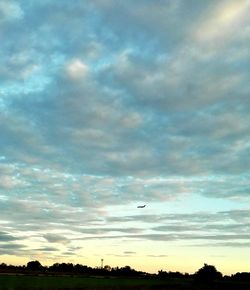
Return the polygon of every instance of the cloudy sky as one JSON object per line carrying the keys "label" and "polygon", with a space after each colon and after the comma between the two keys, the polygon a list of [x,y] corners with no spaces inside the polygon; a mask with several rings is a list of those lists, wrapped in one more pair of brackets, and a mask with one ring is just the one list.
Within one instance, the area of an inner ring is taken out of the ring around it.
{"label": "cloudy sky", "polygon": [[[250,50],[250,0],[90,0],[35,0],[0,0],[0,262],[12,264],[25,264],[32,259],[38,259],[44,266],[59,262],[79,263],[95,267],[101,265],[101,259],[110,266],[130,266],[138,270],[156,272],[160,269],[193,273],[205,263],[212,264],[225,274],[249,270],[250,250],[250,151]],[[136,209],[141,204],[148,205],[143,209]]]}

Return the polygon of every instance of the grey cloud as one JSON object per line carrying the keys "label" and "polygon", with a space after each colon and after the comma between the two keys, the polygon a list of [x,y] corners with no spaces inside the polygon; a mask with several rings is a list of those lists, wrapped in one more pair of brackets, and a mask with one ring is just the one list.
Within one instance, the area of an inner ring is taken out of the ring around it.
{"label": "grey cloud", "polygon": [[138,233],[143,231],[143,229],[137,228],[133,228],[125,227],[127,228],[120,227],[122,228],[112,227],[109,228],[105,227],[97,228],[80,228],[80,230],[82,233],[89,234],[103,234],[112,232],[129,233]]}
{"label": "grey cloud", "polygon": [[67,238],[61,235],[48,233],[49,234],[47,234],[43,236],[48,242],[53,243],[57,243],[66,244],[70,242]]}
{"label": "grey cloud", "polygon": [[0,240],[1,242],[5,242],[19,240],[20,238],[14,236],[7,232],[0,232]]}
{"label": "grey cloud", "polygon": [[[130,1],[125,3],[112,1],[100,1],[93,1],[95,8],[99,9],[101,17],[100,16],[104,28],[100,32],[100,36],[105,39],[103,34],[108,33],[108,40],[111,41],[113,46],[124,45],[132,43],[142,48],[142,53],[152,44],[156,43],[155,47],[156,51],[162,44],[170,50],[179,45],[183,40],[189,27],[192,23],[193,19],[198,18],[203,9],[208,6],[213,4],[215,1],[209,2],[205,1],[201,4],[190,5],[182,1],[174,1],[170,0],[162,1],[156,1],[153,3],[149,1],[141,1],[137,3]],[[147,47],[141,46],[147,38],[148,43]],[[184,11],[188,11],[188,13],[184,13]],[[124,23],[126,24],[124,28]]]}
{"label": "grey cloud", "polygon": [[67,256],[65,257],[69,256],[69,257],[75,254],[75,252],[70,251],[66,251],[61,254],[63,255],[60,255],[60,257]]}
{"label": "grey cloud", "polygon": [[[0,93],[0,146],[1,150],[0,167],[0,199],[1,221],[9,223],[3,224],[0,238],[2,242],[19,240],[14,235],[24,232],[35,238],[43,237],[49,243],[70,243],[67,233],[72,239],[85,238],[105,238],[186,241],[212,240],[216,245],[216,240],[236,239],[237,234],[241,240],[248,240],[249,220],[249,210],[240,210],[209,213],[150,215],[113,216],[105,210],[109,207],[128,205],[143,201],[150,203],[170,201],[183,196],[197,194],[212,198],[228,199],[240,205],[249,199],[249,93],[248,68],[249,61],[248,38],[249,20],[245,18],[234,26],[240,31],[229,34],[224,28],[215,30],[226,34],[219,37],[211,34],[211,19],[216,23],[218,1],[181,1],[177,0],[155,1],[127,1],[118,3],[112,0],[70,3],[66,1],[55,2],[47,1],[23,1],[0,1],[1,34],[3,39],[1,47],[0,76],[2,83]],[[86,69],[86,74],[69,74],[70,68],[74,62]],[[138,223],[137,228],[129,223]],[[79,227],[79,216],[83,225]],[[147,231],[142,227],[147,224]],[[207,33],[200,34],[205,29]]]}
{"label": "grey cloud", "polygon": [[24,254],[26,250],[26,245],[24,244],[13,243],[9,240],[7,240],[5,241],[9,243],[3,243],[1,239],[0,242],[0,254],[3,255],[26,255]]}
{"label": "grey cloud", "polygon": [[161,254],[159,255],[148,255],[148,257],[159,258],[164,258],[169,256],[167,255]]}
{"label": "grey cloud", "polygon": [[[226,221],[232,223],[232,221],[236,222],[240,225],[242,221],[247,225],[250,220],[250,213],[248,209],[242,209],[240,210],[236,210],[224,211],[213,213],[203,212],[176,214],[163,214],[159,215],[147,214],[133,215],[121,217],[106,217],[107,221],[116,222],[126,222],[135,221],[140,222],[138,221],[149,223],[170,223],[170,227],[171,226],[183,227],[183,222],[191,225],[207,226],[207,224],[214,224],[215,228],[220,221],[226,228],[227,226]],[[232,224],[233,226],[238,224]]]}
{"label": "grey cloud", "polygon": [[18,2],[14,1],[1,1],[0,4],[0,14],[1,18],[0,23],[16,21],[22,19],[24,13],[21,7]]}
{"label": "grey cloud", "polygon": [[166,232],[192,232],[200,229],[202,228],[196,225],[188,225],[190,226],[183,225],[173,224],[171,225],[167,225],[155,227],[153,228],[155,231]]}
{"label": "grey cloud", "polygon": [[[198,240],[240,240],[241,242],[249,239],[249,210],[231,210],[233,211],[219,212],[213,214],[209,213],[175,214],[159,215],[150,215],[126,216],[122,218],[111,217],[107,220],[114,223],[118,222],[129,223],[129,222],[146,223],[150,225],[146,228],[155,231],[151,234],[144,234],[126,235],[127,238],[157,240],[161,241],[162,240],[170,241],[174,240],[178,241],[179,240],[193,241]],[[149,226],[156,224],[161,224],[158,226]],[[121,238],[121,236],[116,236],[117,238]],[[228,246],[230,246],[229,242]]]}
{"label": "grey cloud", "polygon": [[[128,107],[123,103],[116,105],[110,105],[114,98],[110,98],[104,103],[100,103],[98,87],[93,90],[83,88],[73,89],[76,93],[74,100],[68,98],[67,90],[65,86],[65,97],[62,98],[63,102],[55,105],[54,109],[46,112],[46,121],[44,113],[38,112],[37,122],[51,122],[55,125],[46,131],[42,139],[32,140],[28,143],[33,145],[30,158],[36,155],[36,162],[41,160],[50,166],[45,159],[65,168],[92,173],[123,175],[131,174],[136,175],[157,175],[162,173],[169,174],[198,174],[206,172],[226,172],[240,174],[248,167],[247,146],[247,140],[237,138],[248,133],[247,118],[238,114],[229,119],[228,115],[222,116],[221,120],[213,114],[196,114],[193,118],[190,113],[185,117],[178,114],[173,116],[168,120],[159,118],[152,114],[158,124],[144,118],[145,113],[130,109],[132,115],[136,113],[142,121],[139,127],[132,128],[126,128],[125,114],[121,112]],[[86,95],[91,95],[92,100],[85,96],[78,95],[81,89],[86,90]],[[54,119],[55,115],[68,116],[67,120],[61,117]],[[77,162],[78,159],[88,159],[84,164]],[[229,131],[227,127],[228,123],[232,124]],[[50,143],[43,146],[37,146],[46,142]],[[86,103],[84,107],[79,106],[82,102]],[[56,157],[53,156],[57,147]],[[227,117],[228,121],[222,120]],[[69,103],[65,108],[65,103]],[[223,142],[227,138],[228,142]],[[27,146],[24,141],[23,146]],[[14,156],[16,152],[11,152]],[[95,107],[96,111],[91,109]]]}
{"label": "grey cloud", "polygon": [[0,249],[13,250],[22,249],[20,248],[25,248],[26,246],[21,244],[11,243],[6,244],[0,243]]}
{"label": "grey cloud", "polygon": [[183,225],[173,224],[155,227],[153,228],[155,231],[166,232],[194,232],[201,231],[209,233],[207,232],[218,232],[218,233],[222,231],[224,232],[237,233],[245,233],[249,232],[250,223],[238,224],[233,224],[235,223],[227,224],[217,224],[219,223],[211,224],[205,224],[192,223],[188,224],[190,225],[181,226]]}
{"label": "grey cloud", "polygon": [[138,235],[134,234],[136,235],[118,235],[96,236],[84,237],[80,239],[82,240],[103,239],[125,239],[123,238],[130,239],[144,240],[159,241],[164,241],[168,242],[177,241],[184,241],[191,242],[199,240],[209,241],[228,240],[230,241],[235,240],[248,240],[250,239],[250,235],[243,235],[245,234],[239,235],[226,235],[228,234],[222,235],[205,235],[199,234],[201,235],[195,234],[197,235],[191,234],[193,235],[184,234],[180,235],[174,234],[146,234]]}
{"label": "grey cloud", "polygon": [[136,252],[130,251],[124,251],[124,254],[136,254]]}
{"label": "grey cloud", "polygon": [[250,210],[248,209],[245,209],[241,210],[237,210],[225,211],[221,212],[221,214],[228,218],[237,222],[241,222],[241,221],[245,222],[249,222],[250,218]]}
{"label": "grey cloud", "polygon": [[43,252],[54,252],[58,251],[58,249],[54,247],[45,247],[41,248],[38,248],[33,250],[40,252],[40,251]]}
{"label": "grey cloud", "polygon": [[113,254],[108,254],[106,255],[117,257],[132,257],[136,255],[137,253],[133,251],[125,251],[121,254],[117,254],[111,253]]}
{"label": "grey cloud", "polygon": [[107,220],[113,222],[128,222],[135,221],[139,222],[152,223],[152,224],[157,223],[162,223],[171,221],[171,224],[173,221],[182,222],[180,223],[184,222],[182,221],[195,223],[200,222],[210,222],[222,220],[226,219],[223,215],[219,215],[201,212],[200,213],[184,214],[163,214],[159,215],[147,214],[133,215],[121,217],[107,217]]}
{"label": "grey cloud", "polygon": [[[199,244],[195,243],[188,246],[193,247],[224,247],[241,248],[249,248],[250,244],[249,242],[242,242],[234,241],[236,242],[227,241],[225,242],[219,242],[201,243]],[[217,255],[216,257],[218,257]],[[222,255],[221,257],[223,257]]]}
{"label": "grey cloud", "polygon": [[218,243],[213,246],[225,247],[229,247],[244,248],[249,248],[250,244],[249,242],[227,242],[223,243]]}
{"label": "grey cloud", "polygon": [[[211,96],[198,91],[193,99],[192,94],[184,91],[175,98],[171,96],[177,92],[180,81],[175,85],[170,84],[167,88],[164,81],[171,72],[165,68],[164,62],[157,60],[157,57],[149,59],[148,55],[142,56],[128,50],[128,52],[118,52],[118,57],[107,70],[97,72],[100,76],[100,84],[96,80],[97,76],[94,71],[88,82],[73,83],[57,71],[53,76],[56,80],[50,84],[46,91],[18,102],[12,103],[10,108],[19,113],[28,114],[41,129],[41,137],[36,140],[29,140],[29,144],[35,144],[27,157],[41,157],[43,161],[48,160],[59,166],[79,171],[97,172],[103,174],[145,174],[176,173],[187,174],[218,170],[240,173],[247,167],[247,147],[241,152],[235,152],[236,158],[226,158],[232,155],[233,147],[237,147],[238,136],[248,133],[246,115],[240,107],[241,102],[232,97],[227,99],[226,112],[220,112],[221,96],[217,105],[210,104]],[[179,54],[184,60],[184,73],[178,66],[174,57],[166,64],[173,70],[177,67],[180,80],[190,68],[196,72],[203,64],[191,49]],[[96,5],[102,14],[109,13],[115,9],[124,11],[124,15],[129,12],[135,21],[140,21],[141,6],[136,4],[132,13],[125,4],[114,5],[114,3],[104,6],[97,2],[91,5]],[[35,9],[39,9],[51,23],[51,10],[56,15],[53,27],[57,27],[66,16],[65,11],[61,11],[59,6],[55,4],[55,9],[48,9],[48,3],[31,6]],[[163,6],[167,13],[181,13],[185,7],[184,3],[165,2],[157,4],[153,11],[159,22]],[[141,120],[139,127],[126,127],[127,122],[124,112],[133,114],[137,114]],[[227,80],[231,86],[235,83],[236,89],[241,86],[241,78],[230,81],[231,75],[222,78],[220,83],[225,82],[223,96],[227,95]],[[66,4],[69,13],[76,13],[76,20],[81,13],[87,13],[88,5],[84,8],[77,4],[74,8]],[[201,9],[214,4],[206,2],[195,9],[190,9],[191,14],[199,15]],[[182,108],[187,105],[193,108],[190,113],[183,114],[175,110],[176,105]],[[206,67],[204,74],[200,76],[200,83],[211,71],[213,65]],[[231,107],[237,108],[238,113],[226,114]],[[145,2],[145,9],[152,14],[151,5]],[[195,104],[202,104],[202,109],[196,112]],[[127,79],[121,80],[118,88],[113,85],[118,83],[119,76]],[[76,161],[80,159],[87,159],[83,166]],[[112,78],[114,83],[108,83],[105,76]],[[128,26],[134,28],[135,24],[132,20]],[[75,27],[76,23],[69,23],[69,27]],[[230,142],[220,142],[228,137]],[[196,61],[189,60],[189,53]],[[212,79],[205,87],[211,87]],[[103,89],[104,82],[107,89],[107,94]],[[167,118],[165,113],[164,108],[169,111]],[[23,142],[23,152],[27,145]],[[19,154],[15,158],[21,158],[23,154]],[[46,113],[40,109],[46,107]],[[151,22],[152,18],[148,17],[147,21]],[[176,146],[179,139],[180,147]],[[214,78],[218,83],[218,76]],[[194,19],[188,17],[187,21]],[[31,130],[30,135],[35,136]],[[206,100],[201,100],[203,95]],[[59,51],[63,49],[61,44]],[[119,22],[120,18],[114,20]],[[11,152],[15,157],[15,152]],[[73,94],[74,98],[69,97]],[[41,161],[37,158],[36,162]],[[246,144],[245,140],[241,141]]]}

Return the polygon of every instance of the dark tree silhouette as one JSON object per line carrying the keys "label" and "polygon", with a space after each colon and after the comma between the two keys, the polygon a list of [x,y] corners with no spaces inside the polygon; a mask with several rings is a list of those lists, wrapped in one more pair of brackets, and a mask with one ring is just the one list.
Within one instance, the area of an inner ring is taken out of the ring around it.
{"label": "dark tree silhouette", "polygon": [[197,281],[206,282],[213,282],[214,280],[218,280],[222,278],[222,273],[218,271],[217,270],[213,265],[204,264],[204,266],[197,271],[194,275],[194,276]]}
{"label": "dark tree silhouette", "polygon": [[[50,266],[42,266],[40,262],[36,260],[27,263],[27,265],[21,265],[17,266],[13,265],[8,265],[0,262],[0,274],[11,273],[20,273],[23,275],[35,275],[39,274],[48,275],[81,275],[89,277],[93,276],[110,277],[134,277],[152,279],[168,280],[172,283],[180,281],[180,288],[172,288],[174,289],[212,289],[219,289],[236,290],[234,289],[249,290],[250,280],[250,272],[238,272],[229,276],[224,276],[214,267],[216,266],[206,264],[194,274],[176,272],[160,270],[157,274],[152,274],[145,272],[135,270],[129,266],[119,267],[111,267],[107,265],[102,268],[98,267],[93,268],[86,265],[67,263],[55,263]],[[184,283],[188,287],[184,288]],[[183,288],[181,286],[183,282]]]}
{"label": "dark tree silhouette", "polygon": [[246,272],[240,272],[242,273],[237,272],[237,273],[231,276],[231,280],[236,281],[250,281],[250,273]]}
{"label": "dark tree silhouette", "polygon": [[31,261],[27,263],[27,268],[28,270],[37,271],[42,269],[43,267],[40,262],[36,260],[37,261]]}
{"label": "dark tree silhouette", "polygon": [[167,278],[183,278],[185,275],[184,274],[177,271],[175,272],[170,271],[168,272],[161,270],[159,271],[158,272],[158,277],[161,278],[165,279],[165,278],[169,279]]}

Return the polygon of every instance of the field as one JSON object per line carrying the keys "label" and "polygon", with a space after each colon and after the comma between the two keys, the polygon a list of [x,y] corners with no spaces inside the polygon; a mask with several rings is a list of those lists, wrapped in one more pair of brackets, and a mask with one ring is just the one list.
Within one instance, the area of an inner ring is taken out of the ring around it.
{"label": "field", "polygon": [[0,290],[36,290],[40,289],[53,290],[63,290],[70,289],[68,290],[83,289],[125,289],[164,289],[163,286],[167,284],[165,281],[157,280],[153,280],[137,278],[118,278],[96,277],[63,276],[35,276],[13,275],[0,275]]}
{"label": "field", "polygon": [[243,284],[223,282],[211,285],[203,285],[194,283],[192,280],[178,279],[161,280],[157,279],[131,278],[94,277],[68,276],[43,276],[21,275],[0,275],[0,290],[78,290],[82,289],[91,290],[131,290],[171,290],[203,290],[222,289],[231,290],[242,289],[240,290],[249,289],[250,284]]}

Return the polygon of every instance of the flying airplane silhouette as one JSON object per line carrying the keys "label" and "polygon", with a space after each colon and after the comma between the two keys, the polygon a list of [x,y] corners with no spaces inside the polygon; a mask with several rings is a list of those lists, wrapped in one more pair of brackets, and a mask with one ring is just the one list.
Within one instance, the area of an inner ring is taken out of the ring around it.
{"label": "flying airplane silhouette", "polygon": [[142,206],[137,206],[137,208],[143,208],[147,205],[140,205]]}

